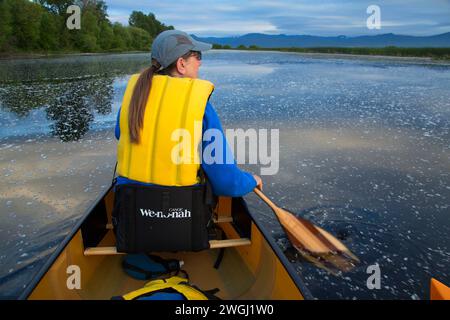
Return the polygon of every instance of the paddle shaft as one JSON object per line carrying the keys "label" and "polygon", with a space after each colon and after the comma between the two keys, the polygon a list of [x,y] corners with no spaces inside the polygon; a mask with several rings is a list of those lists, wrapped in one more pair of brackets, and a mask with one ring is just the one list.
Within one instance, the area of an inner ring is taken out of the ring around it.
{"label": "paddle shaft", "polygon": [[279,209],[269,198],[262,193],[262,191],[257,188],[254,188],[254,192],[265,202],[275,211],[278,209]]}
{"label": "paddle shaft", "polygon": [[[309,234],[311,235],[310,240],[310,244],[314,243],[319,247],[323,244],[328,250],[336,252],[338,250],[329,240],[325,238],[315,226],[309,222],[303,219],[301,224],[296,223],[292,224],[292,220],[294,217],[291,213],[287,214],[286,210],[281,209],[271,201],[268,197],[264,195],[262,191],[255,187],[254,191],[261,199],[269,205],[275,214],[280,223],[288,234],[295,237],[294,229],[301,230],[303,237]],[[300,218],[295,217],[296,220]],[[291,226],[292,228],[288,227]]]}
{"label": "paddle shaft", "polygon": [[[336,252],[340,250],[337,247],[335,242],[328,239],[319,231],[318,227],[313,224],[305,219],[301,219],[303,224],[296,226],[301,228],[303,235],[309,234],[314,235],[310,240],[315,242],[318,241],[331,251]],[[269,205],[276,215],[282,226],[286,228],[286,223],[289,224],[288,220],[292,219],[290,216],[295,217],[291,214],[286,215],[279,212],[287,213],[286,210],[281,209],[276,205],[266,196],[257,188],[255,188],[254,191],[259,197]],[[335,239],[332,235],[328,234],[329,238]],[[299,219],[297,216],[295,219]],[[292,231],[291,229],[286,231]],[[339,240],[337,244],[339,246]],[[315,238],[317,239],[313,240],[315,236]]]}

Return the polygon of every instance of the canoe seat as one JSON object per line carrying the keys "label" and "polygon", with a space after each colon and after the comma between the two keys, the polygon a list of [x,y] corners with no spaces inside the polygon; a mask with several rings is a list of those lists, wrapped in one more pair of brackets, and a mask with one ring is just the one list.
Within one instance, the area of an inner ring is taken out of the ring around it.
{"label": "canoe seat", "polygon": [[[213,218],[213,222],[217,224],[218,223],[222,223],[231,222],[233,221],[232,217],[224,216],[221,217]],[[113,227],[112,223],[108,223],[107,225],[106,223],[106,229],[111,230],[113,229]]]}
{"label": "canoe seat", "polygon": [[[210,249],[214,249],[232,247],[250,245],[251,241],[247,238],[242,238],[238,239],[214,240],[209,241],[210,245]],[[105,246],[103,247],[89,247],[84,250],[84,256],[110,255],[119,255],[125,253],[117,252],[117,247],[111,246]]]}
{"label": "canoe seat", "polygon": [[[233,229],[233,238],[222,240],[209,240],[210,249],[218,249],[241,246],[251,245],[251,242],[249,238],[239,238],[239,236],[232,225],[233,219],[231,215],[231,198],[222,198],[219,204],[217,212],[214,216],[213,221],[215,224],[228,225]],[[113,234],[113,227],[112,223],[107,223],[104,228],[109,231],[107,236],[102,240],[105,240],[96,247],[86,247],[84,251],[84,256],[120,255],[125,253],[117,252],[117,248],[114,246],[115,242]]]}

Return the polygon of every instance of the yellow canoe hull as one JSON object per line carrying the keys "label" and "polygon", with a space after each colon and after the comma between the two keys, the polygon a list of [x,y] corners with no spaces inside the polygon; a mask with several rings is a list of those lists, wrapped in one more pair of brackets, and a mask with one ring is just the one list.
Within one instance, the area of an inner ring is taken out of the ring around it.
{"label": "yellow canoe hull", "polygon": [[[251,214],[242,198],[220,198],[215,213],[216,223],[225,231],[227,242],[213,244],[214,248],[197,252],[156,253],[163,257],[177,258],[184,261],[183,269],[188,272],[191,283],[204,290],[219,288],[217,295],[222,299],[298,299],[311,298],[309,291],[272,238],[267,230],[263,228]],[[109,299],[114,296],[119,296],[140,288],[147,282],[133,279],[124,273],[121,264],[123,256],[115,252],[115,237],[111,227],[111,215],[114,197],[114,189],[110,188],[85,215],[24,292],[21,299]],[[222,246],[226,246],[223,258],[218,269],[213,267]],[[72,282],[75,270],[79,271],[79,287],[73,288]]]}
{"label": "yellow canoe hull", "polygon": [[448,287],[434,278],[431,279],[430,290],[430,299],[433,300],[450,300],[450,287]]}

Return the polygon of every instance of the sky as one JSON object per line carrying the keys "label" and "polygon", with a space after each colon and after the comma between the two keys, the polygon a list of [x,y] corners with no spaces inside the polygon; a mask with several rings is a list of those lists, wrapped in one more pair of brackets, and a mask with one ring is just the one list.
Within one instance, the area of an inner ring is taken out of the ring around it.
{"label": "sky", "polygon": [[[199,36],[237,36],[249,33],[330,36],[344,35],[348,36],[371,35],[389,33],[409,35],[424,36],[450,32],[450,0],[385,0],[381,1],[369,0],[272,0],[179,0],[175,1],[153,0],[106,0],[110,20],[127,25],[129,16],[133,10],[146,13],[153,12],[157,19],[167,25],[172,25],[177,29]],[[367,8],[372,5],[377,5],[380,9],[380,29],[368,29],[366,21],[373,12],[367,13]]]}

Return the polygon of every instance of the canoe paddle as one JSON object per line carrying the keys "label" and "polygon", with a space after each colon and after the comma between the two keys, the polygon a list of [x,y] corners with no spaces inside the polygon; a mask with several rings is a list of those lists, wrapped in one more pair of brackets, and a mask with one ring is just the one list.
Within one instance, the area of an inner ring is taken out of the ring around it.
{"label": "canoe paddle", "polygon": [[334,275],[338,275],[340,270],[342,272],[347,272],[355,267],[359,260],[344,244],[331,234],[317,226],[285,209],[279,208],[266,196],[259,189],[255,188],[254,191],[260,198],[270,206],[287,235],[288,238],[295,249],[306,259],[315,265],[326,270]]}

